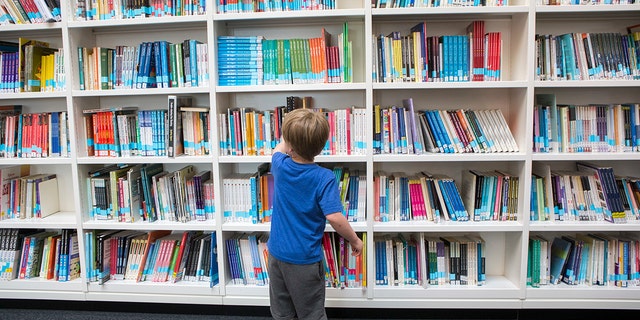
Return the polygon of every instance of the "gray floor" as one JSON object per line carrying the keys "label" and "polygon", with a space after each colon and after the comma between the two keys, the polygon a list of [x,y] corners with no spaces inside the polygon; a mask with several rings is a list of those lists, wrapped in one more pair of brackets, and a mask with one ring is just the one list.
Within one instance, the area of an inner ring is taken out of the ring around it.
{"label": "gray floor", "polygon": [[[271,319],[268,307],[254,307],[199,305],[141,303],[131,302],[79,302],[36,300],[22,300],[0,299],[0,320],[108,320],[115,319],[138,320],[264,320]],[[615,319],[622,320],[631,319],[635,320],[640,319],[640,310],[620,310],[530,309],[526,310],[492,309],[422,309],[326,308],[330,320],[354,320],[399,319],[409,320],[426,319],[455,320],[470,319],[479,320],[498,319],[521,320],[558,319],[568,320],[587,319]]]}
{"label": "gray floor", "polygon": [[270,317],[252,316],[209,315],[179,314],[138,313],[124,312],[86,311],[56,310],[40,310],[18,309],[0,309],[0,319],[5,320],[76,320],[107,320],[116,319],[139,320],[233,320],[237,320],[241,319],[252,320],[267,320],[271,319]]}

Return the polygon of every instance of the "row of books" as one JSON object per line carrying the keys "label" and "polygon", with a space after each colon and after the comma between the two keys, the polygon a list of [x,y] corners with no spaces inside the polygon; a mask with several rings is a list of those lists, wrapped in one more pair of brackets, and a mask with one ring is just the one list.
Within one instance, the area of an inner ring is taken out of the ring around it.
{"label": "row of books", "polygon": [[[6,213],[6,219],[40,219],[46,217],[59,211],[59,197],[57,177],[56,174],[32,174],[13,179],[6,182],[9,186]],[[11,167],[2,170],[12,170]]]}
{"label": "row of books", "polygon": [[341,288],[366,288],[367,284],[367,240],[366,233],[358,233],[358,237],[362,239],[363,243],[363,249],[360,255],[354,257],[351,253],[351,244],[337,233],[333,232],[324,232],[322,240],[322,247],[324,256],[323,261],[325,273],[325,279],[326,287]]}
{"label": "row of books", "polygon": [[529,238],[527,273],[527,286],[536,287],[559,284],[593,286],[632,287],[640,285],[640,265],[637,260],[640,253],[640,239],[632,235],[614,235],[598,233],[580,233],[573,235],[568,234],[551,237],[540,234],[534,234]]}
{"label": "row of books", "polygon": [[206,12],[206,1],[202,0],[176,1],[178,0],[78,0],[74,0],[74,16],[76,21],[97,20],[128,19],[137,18],[171,16],[204,15]]}
{"label": "row of books", "polygon": [[640,151],[640,103],[572,105],[557,104],[555,94],[537,94],[533,112],[534,125],[533,140],[533,151],[543,153],[555,153],[562,152],[571,153],[594,152],[635,152]]}
{"label": "row of books", "polygon": [[222,191],[224,195],[223,208],[224,206],[223,216],[224,222],[257,223],[263,223],[270,222],[273,205],[273,176],[267,172],[258,172],[254,173],[235,173],[223,179],[222,184]]}
{"label": "row of books", "polygon": [[518,152],[519,148],[500,109],[488,110],[466,110],[462,109],[440,110],[431,109],[415,111],[413,99],[403,99],[403,106],[382,107],[374,104],[374,134],[373,145],[375,154],[422,154],[427,152],[438,153],[481,153]]}
{"label": "row of books", "polygon": [[83,110],[86,140],[87,156],[106,157],[168,156],[173,157],[182,155],[199,156],[210,154],[209,132],[210,128],[208,107],[191,107],[191,97],[169,95],[168,100],[168,108],[160,110],[137,110],[137,107],[121,107]]}
{"label": "row of books", "polygon": [[640,219],[638,191],[637,177],[621,176],[615,175],[612,167],[584,162],[577,162],[575,170],[553,170],[550,165],[535,164],[532,177],[530,219],[532,221],[605,221],[615,223],[625,223]]}
{"label": "row of books", "polygon": [[0,25],[13,24],[48,23],[62,21],[61,17],[60,0],[23,0],[19,1],[11,0],[0,0]]}
{"label": "row of books", "polygon": [[225,240],[227,262],[230,273],[230,278],[229,283],[236,285],[250,285],[263,286],[268,285],[269,281],[268,268],[268,252],[267,245],[268,235],[264,234],[258,235],[254,233],[248,234],[238,234],[231,236]]}
{"label": "row of books", "polygon": [[[221,155],[270,155],[280,139],[282,119],[286,113],[287,107],[281,106],[272,110],[258,111],[244,107],[233,109],[229,109],[227,113],[219,115],[219,127],[220,149]],[[339,110],[313,109],[318,112],[322,112],[328,120],[330,126],[329,137],[320,155],[348,155],[365,154],[366,150],[365,117],[365,109],[353,107]]]}
{"label": "row of books", "polygon": [[327,10],[336,9],[336,0],[266,0],[248,1],[226,0],[217,1],[217,14],[232,13],[270,12],[293,11],[320,10]]}
{"label": "row of books", "polygon": [[484,21],[478,20],[469,24],[464,35],[427,36],[427,22],[421,22],[410,28],[410,34],[402,35],[398,30],[386,35],[373,35],[372,42],[374,46],[373,66],[372,75],[373,81],[382,83],[399,82],[497,81],[501,80],[502,41],[500,32],[484,32]]}
{"label": "row of books", "polygon": [[168,230],[143,232],[130,230],[124,231],[105,230],[107,231],[93,230],[85,232],[87,270],[86,273],[88,281],[103,284],[108,281],[123,280],[129,280],[137,282],[163,282],[174,283],[182,281],[208,283],[211,288],[217,284],[219,280],[217,253],[216,232],[204,233],[200,231],[185,231],[181,233],[172,233]]}
{"label": "row of books", "polygon": [[484,240],[479,236],[472,234],[461,236],[425,236],[423,241],[417,240],[418,236],[398,234],[399,235],[387,235],[374,239],[376,281],[376,285],[383,286],[431,286],[456,285],[479,286],[484,285],[486,281],[485,267],[486,245]]}
{"label": "row of books", "polygon": [[374,221],[384,222],[395,221],[428,221],[436,223],[443,221],[509,221],[517,220],[519,178],[499,171],[492,171],[464,170],[462,176],[461,189],[456,185],[455,180],[446,175],[429,173],[424,171],[414,175],[408,175],[404,173],[396,173],[388,174],[381,171],[376,173],[374,177]]}
{"label": "row of books", "polygon": [[349,222],[362,222],[366,221],[366,175],[362,174],[359,170],[350,169],[340,166],[335,166],[333,169],[339,188],[340,197],[343,204],[343,213]]}
{"label": "row of books", "polygon": [[75,230],[64,229],[59,232],[47,231],[39,229],[0,229],[0,270],[0,281],[7,281],[17,279],[38,279],[65,282],[74,280],[80,277],[80,261],[77,234]]}
{"label": "row of books", "polygon": [[35,40],[31,40],[24,38],[20,38],[17,43],[6,41],[0,41],[0,92],[4,93],[23,92],[51,92],[64,90],[66,85],[66,79],[64,67],[64,55],[62,49],[50,47],[48,42]]}
{"label": "row of books", "polygon": [[14,105],[12,106],[0,106],[0,157],[11,158],[33,158],[56,157],[70,157],[70,143],[68,129],[68,121],[66,112],[20,113],[22,109],[22,105]]}
{"label": "row of books", "polygon": [[43,218],[59,211],[59,196],[57,178],[56,174],[32,173],[29,165],[12,165],[0,168],[0,177],[2,189],[2,193],[0,196],[0,220],[11,219],[22,219]]}
{"label": "row of books", "polygon": [[[267,171],[260,171],[253,173],[235,173],[223,179],[222,189],[224,194],[224,210],[223,214],[225,222],[258,223],[265,223],[270,221],[273,207],[273,176]],[[361,222],[366,220],[366,176],[361,174],[358,170],[352,170],[339,166],[332,168],[335,175],[343,208],[343,213],[349,222]]]}
{"label": "row of books", "polygon": [[78,47],[78,65],[80,90],[140,89],[153,88],[192,87],[205,87],[209,86],[208,53],[207,44],[194,39],[187,39],[180,43],[172,43],[165,41],[143,42],[137,46],[118,46],[114,48],[98,47]]}
{"label": "row of books", "polygon": [[371,8],[410,8],[417,7],[415,8],[432,7],[451,7],[482,6],[509,6],[509,0],[453,0],[449,1],[439,0],[371,0]]}
{"label": "row of books", "polygon": [[210,171],[197,171],[193,165],[188,165],[178,170],[171,172],[165,170],[162,164],[135,165],[123,164],[106,166],[97,170],[89,172],[86,183],[87,190],[89,197],[88,202],[91,218],[97,220],[108,220],[120,222],[127,222],[144,221],[153,222],[158,220],[183,222],[192,221],[210,221],[214,219],[215,211],[213,185]]}
{"label": "row of books", "polygon": [[[269,284],[268,265],[268,249],[266,245],[268,238],[267,234],[246,233],[234,235],[225,240],[225,244],[227,252],[227,261],[230,272],[230,283],[236,285],[249,285],[264,286]],[[323,261],[326,287],[341,288],[357,288],[366,287],[366,250],[363,250],[362,254],[356,257],[351,255],[351,248],[349,242],[336,233],[329,233],[325,232],[322,239]],[[366,234],[359,234],[365,244],[366,244]]]}
{"label": "row of books", "polygon": [[261,36],[218,36],[218,85],[225,86],[248,85],[267,85],[321,83],[334,83],[338,82],[349,83],[353,82],[352,44],[348,35],[348,25],[345,21],[342,32],[337,38],[337,44],[332,46],[331,36],[323,27],[321,37],[306,39],[266,39]]}
{"label": "row of books", "polygon": [[548,34],[536,35],[536,79],[544,81],[555,80],[588,80],[611,79],[635,80],[640,79],[640,49],[640,30],[629,34],[615,33],[568,33],[557,35]]}

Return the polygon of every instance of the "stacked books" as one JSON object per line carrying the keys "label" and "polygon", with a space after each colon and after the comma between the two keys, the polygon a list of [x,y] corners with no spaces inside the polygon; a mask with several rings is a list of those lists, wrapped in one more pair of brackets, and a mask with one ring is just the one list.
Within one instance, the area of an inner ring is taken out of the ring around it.
{"label": "stacked books", "polygon": [[8,0],[0,0],[0,25],[13,24],[29,24],[58,22],[62,20],[61,15],[60,1],[48,0],[18,1]]}
{"label": "stacked books", "polygon": [[103,2],[86,0],[76,0],[74,6],[74,16],[76,21],[95,20],[129,19],[149,17],[201,15],[206,14],[206,5],[204,1],[195,1],[195,2],[163,0],[157,1],[127,1],[129,0]]}
{"label": "stacked books", "polygon": [[218,36],[218,85],[225,86],[250,85],[259,85],[263,84],[263,61],[265,57],[263,55],[263,36],[250,36],[246,37],[232,36]]}

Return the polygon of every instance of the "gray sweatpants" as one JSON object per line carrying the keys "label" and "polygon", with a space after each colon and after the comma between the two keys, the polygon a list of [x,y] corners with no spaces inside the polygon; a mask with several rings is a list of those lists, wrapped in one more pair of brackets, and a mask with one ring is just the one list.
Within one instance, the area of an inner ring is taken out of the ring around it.
{"label": "gray sweatpants", "polygon": [[268,269],[269,279],[270,307],[271,313],[273,318],[278,320],[291,319],[302,319],[306,320],[327,319],[325,308],[325,291],[324,268],[321,262],[311,264],[301,265],[292,264],[281,261],[269,254]]}

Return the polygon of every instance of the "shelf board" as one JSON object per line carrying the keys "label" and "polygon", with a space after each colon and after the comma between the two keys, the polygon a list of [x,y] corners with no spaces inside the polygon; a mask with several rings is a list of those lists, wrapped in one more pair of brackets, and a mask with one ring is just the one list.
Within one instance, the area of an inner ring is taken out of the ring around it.
{"label": "shelf board", "polygon": [[601,300],[619,300],[617,299],[634,300],[637,302],[638,297],[640,294],[640,287],[625,287],[627,288],[608,286],[569,285],[563,284],[541,286],[537,288],[526,287],[526,298],[531,300],[542,299],[567,299],[567,297],[571,297],[571,299],[582,300],[596,299]]}
{"label": "shelf board", "polygon": [[[321,155],[314,158],[317,163],[330,162],[347,162],[351,163],[362,162],[367,162],[367,156],[363,155]],[[271,162],[271,155],[267,155],[265,156],[221,156],[217,159],[219,163],[260,163]]]}
{"label": "shelf board", "polygon": [[637,4],[617,4],[615,5],[560,5],[550,6],[539,5],[535,7],[536,15],[536,19],[555,19],[570,18],[587,19],[591,18],[596,19],[608,19],[631,18],[637,18],[640,8]]}
{"label": "shelf board", "polygon": [[297,20],[304,19],[305,21],[316,18],[324,20],[330,17],[337,18],[343,17],[346,18],[357,18],[364,19],[365,13],[365,9],[336,9],[332,10],[309,10],[287,11],[260,12],[242,13],[233,13],[213,14],[213,21],[235,21],[272,20]]}
{"label": "shelf board", "polygon": [[640,80],[560,80],[556,81],[534,81],[535,88],[578,88],[593,87],[593,88],[600,87],[607,88],[630,87],[636,87],[640,86]]}
{"label": "shelf board", "polygon": [[451,286],[453,285],[437,286],[433,285],[425,287],[417,286],[401,286],[391,287],[375,286],[373,294],[375,300],[382,299],[417,299],[422,300],[426,299],[443,300],[451,299],[462,300],[510,299],[518,300],[522,298],[522,290],[506,278],[502,276],[487,276],[486,284],[482,286]]}
{"label": "shelf board", "polygon": [[529,231],[538,232],[552,231],[561,232],[608,232],[629,231],[633,231],[637,232],[640,231],[640,221],[636,221],[618,224],[619,223],[612,223],[601,221],[543,221],[545,222],[537,221],[531,221],[529,224]]}
{"label": "shelf board", "polygon": [[382,162],[386,163],[391,162],[453,162],[451,161],[460,162],[497,161],[524,161],[528,158],[525,153],[518,152],[516,153],[453,153],[449,154],[441,153],[426,153],[419,155],[403,155],[405,154],[397,155],[393,154],[375,155],[373,157],[373,162]]}
{"label": "shelf board", "polygon": [[216,86],[215,93],[258,92],[289,92],[312,91],[327,91],[350,90],[365,90],[366,86],[365,83],[320,83],[318,84],[302,84],[280,85],[260,85],[238,86]]}
{"label": "shelf board", "polygon": [[[247,222],[226,222],[222,224],[222,230],[232,232],[270,232],[270,222],[254,224]],[[367,228],[366,222],[349,222],[355,232],[366,232]],[[335,231],[331,225],[327,223],[325,227],[325,232],[333,232]]]}
{"label": "shelf board", "polygon": [[75,97],[94,97],[117,96],[132,96],[155,95],[183,95],[203,93],[204,94],[208,94],[210,90],[209,87],[178,87],[174,88],[157,88],[135,89],[125,89],[103,90],[73,90],[71,94]]}
{"label": "shelf board", "polygon": [[194,282],[192,281],[180,281],[176,283],[168,282],[157,282],[149,281],[137,282],[134,280],[110,280],[101,285],[94,283],[88,284],[88,294],[101,293],[150,294],[148,293],[168,295],[220,295],[220,290],[219,286],[210,287],[207,281]]}
{"label": "shelf board", "polygon": [[469,81],[462,81],[458,82],[407,82],[385,83],[374,82],[371,87],[375,90],[424,89],[476,89],[489,90],[499,88],[511,88],[526,89],[528,84],[527,81]]}
{"label": "shelf board", "polygon": [[205,27],[209,16],[205,14],[205,15],[170,16],[126,19],[93,20],[85,21],[69,21],[67,24],[68,28],[72,29],[79,28],[109,28],[111,29],[121,27],[130,27],[134,26],[138,28],[158,27],[160,25],[173,25],[177,24],[184,25],[191,25]]}
{"label": "shelf board", "polygon": [[29,99],[45,99],[60,98],[64,98],[68,95],[66,91],[57,91],[55,92],[31,92],[9,93],[0,93],[0,100]]}
{"label": "shelf board", "polygon": [[76,229],[77,227],[76,217],[74,212],[61,211],[40,219],[33,218],[31,219],[12,219],[0,221],[0,226],[3,228],[15,228],[38,229]]}
{"label": "shelf board", "polygon": [[[31,294],[43,292],[56,292],[57,295],[74,295],[77,293],[83,293],[85,290],[85,285],[80,278],[70,281],[62,282],[51,280],[46,280],[38,278],[32,279],[16,279],[9,281],[0,281],[0,297],[3,297],[3,290],[10,290],[18,295],[22,292],[30,292]],[[19,298],[14,296],[4,298]],[[60,299],[65,299],[62,297],[57,297]]]}
{"label": "shelf board", "polygon": [[110,221],[93,221],[87,221],[82,224],[84,229],[105,230],[103,229],[116,230],[139,230],[143,231],[160,230],[185,231],[216,231],[216,226],[215,221],[189,221],[184,223],[178,222],[162,221],[148,222],[144,221],[129,223]]}
{"label": "shelf board", "polygon": [[452,15],[457,16],[468,16],[472,15],[475,18],[479,16],[481,17],[490,16],[507,16],[515,14],[519,14],[528,13],[529,9],[529,5],[522,5],[518,6],[514,5],[508,6],[497,6],[459,7],[455,6],[445,7],[433,7],[421,8],[417,7],[407,8],[372,8],[371,10],[373,18],[395,16],[429,16],[446,15],[448,19]]}
{"label": "shelf board", "polygon": [[531,157],[533,161],[596,161],[600,160],[613,161],[617,161],[640,160],[640,152],[626,152],[622,153],[534,153]]}
{"label": "shelf board", "polygon": [[174,158],[157,156],[135,157],[81,157],[77,159],[78,164],[111,164],[128,163],[135,164],[142,163],[140,164],[153,163],[213,163],[214,159],[211,155],[207,156],[179,156]]}
{"label": "shelf board", "polygon": [[73,159],[66,157],[48,157],[44,158],[0,158],[0,165],[20,165],[24,164],[33,165],[70,165],[74,163]]}
{"label": "shelf board", "polygon": [[517,221],[484,221],[480,222],[468,221],[463,222],[449,221],[442,221],[439,223],[435,223],[427,221],[395,221],[391,222],[376,222],[373,226],[374,232],[390,232],[394,233],[399,232],[520,232],[524,229],[522,223]]}

